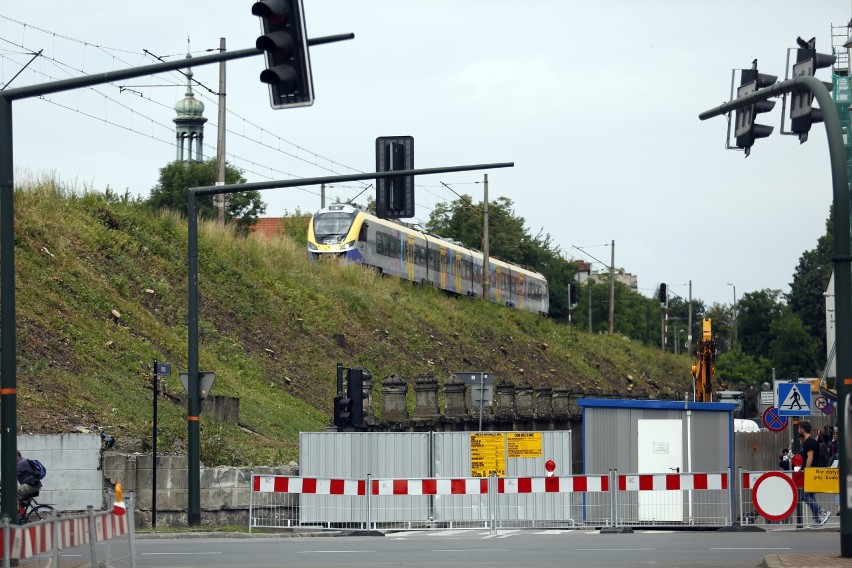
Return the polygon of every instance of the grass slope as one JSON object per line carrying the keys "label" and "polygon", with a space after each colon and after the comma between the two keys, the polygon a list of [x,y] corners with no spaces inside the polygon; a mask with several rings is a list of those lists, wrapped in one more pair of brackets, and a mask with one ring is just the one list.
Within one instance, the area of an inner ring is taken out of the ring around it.
{"label": "grass slope", "polygon": [[[359,266],[307,261],[304,248],[287,239],[236,238],[229,229],[205,223],[199,227],[200,369],[218,372],[213,394],[239,397],[242,428],[202,419],[202,459],[206,465],[271,465],[297,458],[298,432],[322,430],[329,422],[336,380],[335,363],[369,368],[378,381],[393,372],[411,382],[420,374],[431,373],[442,381],[458,370],[482,369],[519,384],[580,389],[588,393],[628,393],[630,389],[666,396],[688,388],[690,358],[663,353],[618,336],[591,335],[537,316],[465,298],[448,297],[438,291],[379,276]],[[151,369],[154,359],[172,363],[172,376],[164,379],[167,394],[159,404],[158,451],[185,450],[186,407],[177,373],[187,368],[187,222],[173,213],[152,214],[139,205],[93,193],[77,194],[49,180],[17,189],[15,199],[18,390],[18,424],[21,432],[56,433],[94,426],[116,437],[120,448],[141,449],[152,433]]]}

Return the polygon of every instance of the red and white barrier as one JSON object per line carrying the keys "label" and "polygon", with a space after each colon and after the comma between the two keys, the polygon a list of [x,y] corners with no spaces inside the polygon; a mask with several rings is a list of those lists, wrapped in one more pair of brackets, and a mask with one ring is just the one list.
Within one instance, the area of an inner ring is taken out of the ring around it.
{"label": "red and white barrier", "polygon": [[[59,534],[58,539],[58,546],[60,550],[90,543],[92,539],[89,527],[89,519],[84,516],[74,518],[60,518],[55,521],[44,521],[24,526],[10,525],[8,530],[10,541],[10,558],[23,559],[53,552],[55,544],[54,533],[54,526],[58,525]],[[95,541],[100,543],[129,533],[129,521],[126,515],[115,515],[112,511],[95,517]],[[2,557],[2,547],[0,547],[0,557]]]}
{"label": "red and white barrier", "polygon": [[584,476],[549,477],[498,478],[498,493],[505,494],[550,493],[570,493],[603,492],[609,491],[609,478],[605,476]]}
{"label": "red and white barrier", "polygon": [[618,491],[655,491],[678,490],[719,490],[728,488],[728,473],[680,473],[678,474],[662,474],[618,475]]}
{"label": "red and white barrier", "polygon": [[321,495],[357,495],[362,496],[366,494],[366,481],[353,479],[311,478],[265,475],[258,475],[253,477],[253,491],[264,493],[314,494]]}
{"label": "red and white barrier", "polygon": [[468,478],[446,479],[429,478],[427,479],[382,479],[372,480],[371,489],[371,495],[479,495],[488,493],[488,478]]}

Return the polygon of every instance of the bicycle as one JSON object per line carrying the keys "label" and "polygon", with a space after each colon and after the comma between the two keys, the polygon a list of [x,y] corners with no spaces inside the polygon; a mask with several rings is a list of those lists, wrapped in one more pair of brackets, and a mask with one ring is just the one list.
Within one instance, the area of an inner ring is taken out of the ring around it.
{"label": "bicycle", "polygon": [[18,514],[18,523],[22,525],[52,518],[55,509],[51,504],[39,503],[35,500],[34,495],[19,501]]}

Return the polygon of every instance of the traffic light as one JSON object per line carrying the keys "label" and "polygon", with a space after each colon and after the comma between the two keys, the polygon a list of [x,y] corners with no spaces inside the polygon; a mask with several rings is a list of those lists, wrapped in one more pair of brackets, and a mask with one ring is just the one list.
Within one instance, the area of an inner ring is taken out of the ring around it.
{"label": "traffic light", "polygon": [[[813,95],[809,89],[797,89],[792,92],[790,116],[791,120],[791,130],[799,135],[800,144],[807,140],[811,124],[823,121],[822,110],[812,107]],[[832,55],[817,53],[815,47],[815,38],[805,42],[800,36],[797,40],[798,46],[796,57],[796,63],[793,67],[793,78],[804,76],[814,76],[817,69],[828,67],[834,64],[836,57]],[[830,92],[833,87],[832,83],[823,83]]]}
{"label": "traffic light", "polygon": [[[401,177],[380,178],[376,179],[376,216],[380,218],[408,218],[414,216],[414,176],[399,176]],[[376,142],[376,172],[386,172],[414,169],[413,147],[414,141],[412,136],[398,136],[396,137],[377,137]]]}
{"label": "traffic light", "polygon": [[347,396],[339,395],[334,398],[334,413],[333,424],[338,427],[348,427],[352,426],[352,399]]}
{"label": "traffic light", "polygon": [[370,372],[360,368],[349,368],[347,374],[347,396],[351,403],[351,425],[357,427],[363,425],[364,420],[363,401],[367,398],[367,394],[363,389],[364,381],[372,379],[372,376]]}
{"label": "traffic light", "polygon": [[[773,132],[774,127],[754,123],[758,114],[771,111],[775,105],[775,101],[762,101],[736,110],[735,133],[737,147],[744,149],[746,157],[750,154],[750,149],[756,139],[767,137]],[[776,76],[759,73],[757,69],[757,61],[755,58],[751,69],[742,69],[741,74],[741,82],[736,94],[738,99],[755,92],[761,88],[773,85],[778,80]]]}
{"label": "traffic light", "polygon": [[667,303],[667,287],[665,283],[661,283],[659,288],[658,299],[662,307]]}
{"label": "traffic light", "polygon": [[259,0],[252,5],[252,14],[260,17],[262,34],[256,41],[256,48],[265,52],[266,68],[260,75],[260,81],[269,85],[271,107],[275,109],[312,105],[314,100],[311,68],[302,0]]}
{"label": "traffic light", "polygon": [[578,293],[576,284],[570,284],[569,295],[569,305],[572,309],[577,306],[578,300]]}

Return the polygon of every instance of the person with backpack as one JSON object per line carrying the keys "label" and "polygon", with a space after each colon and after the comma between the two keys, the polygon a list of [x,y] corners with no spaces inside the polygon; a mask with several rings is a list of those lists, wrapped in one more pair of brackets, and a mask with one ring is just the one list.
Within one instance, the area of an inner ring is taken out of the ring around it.
{"label": "person with backpack", "polygon": [[17,462],[17,479],[19,484],[17,493],[19,502],[28,500],[30,498],[38,495],[42,486],[42,480],[45,474],[44,467],[36,460],[30,460],[23,457],[19,450],[16,454]]}
{"label": "person with backpack", "polygon": [[[812,433],[812,427],[810,421],[801,421],[799,424],[799,432],[803,439],[802,450],[801,454],[803,461],[803,469],[817,467],[824,467],[820,453],[819,445]],[[808,505],[816,523],[820,525],[825,524],[831,514],[831,512],[820,507],[815,498],[813,492],[806,492],[802,489],[799,489],[800,501]]]}

